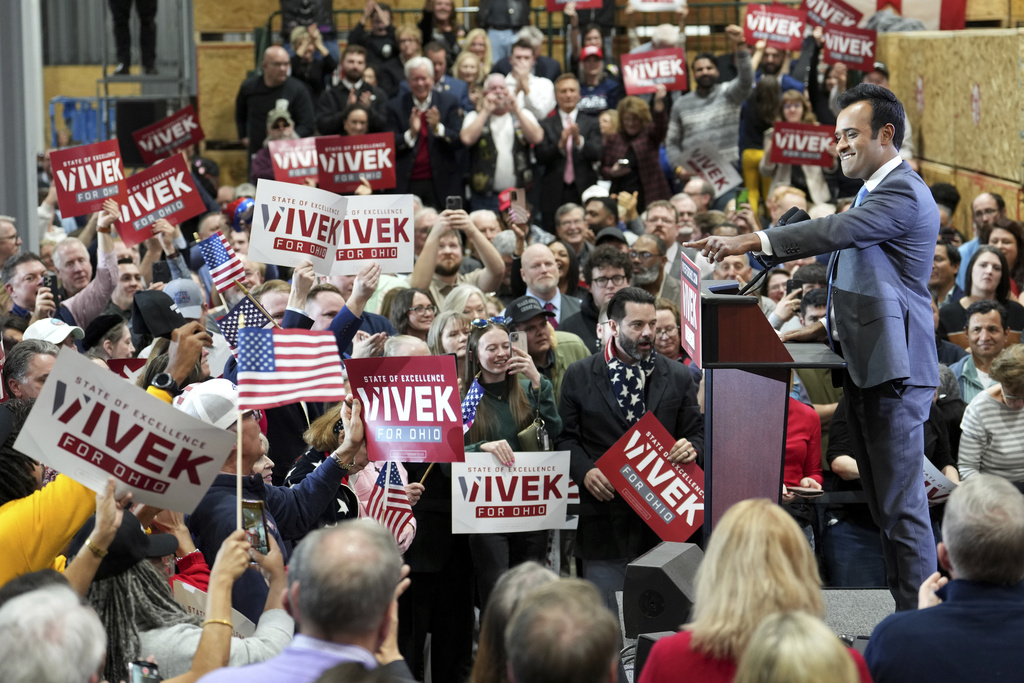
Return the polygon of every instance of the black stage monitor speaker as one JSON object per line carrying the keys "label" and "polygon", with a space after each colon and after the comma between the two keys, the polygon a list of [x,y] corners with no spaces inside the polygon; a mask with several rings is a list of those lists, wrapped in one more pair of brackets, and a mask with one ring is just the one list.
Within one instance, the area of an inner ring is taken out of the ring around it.
{"label": "black stage monitor speaker", "polygon": [[643,633],[639,635],[637,640],[635,661],[634,665],[633,680],[638,681],[642,672],[643,667],[655,643],[659,640],[676,634],[676,631],[664,631],[653,633]]}
{"label": "black stage monitor speaker", "polygon": [[634,638],[641,633],[675,630],[688,619],[695,595],[694,577],[703,555],[699,547],[693,544],[664,542],[628,565],[626,572],[623,600],[623,614],[626,637]]}
{"label": "black stage monitor speaker", "polygon": [[173,112],[169,102],[166,98],[155,98],[151,99],[125,99],[115,100],[115,130],[124,166],[129,167],[143,167],[148,166],[143,161],[137,146],[132,136],[133,132],[159,121]]}

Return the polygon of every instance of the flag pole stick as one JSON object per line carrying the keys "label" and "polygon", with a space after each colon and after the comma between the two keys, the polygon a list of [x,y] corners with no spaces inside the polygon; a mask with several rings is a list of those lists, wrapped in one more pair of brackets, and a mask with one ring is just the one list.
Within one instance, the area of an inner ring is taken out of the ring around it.
{"label": "flag pole stick", "polygon": [[[243,423],[241,405],[237,412],[236,435],[236,525],[238,529],[243,529],[242,510],[242,466],[243,462],[242,455],[242,441]],[[240,331],[245,325],[244,313],[240,312],[238,318],[238,327]]]}
{"label": "flag pole stick", "polygon": [[423,476],[421,478],[419,482],[422,485],[432,469],[435,463],[431,462],[429,465]]}
{"label": "flag pole stick", "polygon": [[248,289],[242,284],[240,280],[237,279],[233,280],[243,293],[266,317],[271,320],[276,328],[281,329],[281,325],[275,320],[270,315],[255,298],[253,298]]}

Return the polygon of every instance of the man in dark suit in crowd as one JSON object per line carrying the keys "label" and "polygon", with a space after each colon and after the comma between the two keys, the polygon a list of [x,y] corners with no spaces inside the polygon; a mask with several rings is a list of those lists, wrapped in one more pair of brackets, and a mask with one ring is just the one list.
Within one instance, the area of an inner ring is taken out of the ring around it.
{"label": "man in dark suit in crowd", "polygon": [[357,103],[367,107],[369,114],[369,133],[375,133],[383,131],[387,118],[387,95],[383,90],[364,81],[363,77],[367,64],[367,49],[358,45],[349,45],[342,54],[341,62],[342,80],[336,85],[326,90],[321,94],[317,106],[317,130],[324,135],[344,134],[344,120],[347,108]]}
{"label": "man in dark suit in crowd", "polygon": [[623,589],[626,565],[661,541],[643,519],[619,496],[605,475],[596,466],[596,461],[645,414],[651,411],[676,441],[667,456],[675,462],[693,462],[703,450],[704,442],[702,421],[690,372],[683,365],[654,354],[655,297],[640,288],[628,287],[617,292],[607,304],[611,339],[603,352],[569,365],[562,383],[559,411],[565,427],[557,440],[557,448],[571,452],[570,474],[580,489],[581,510],[574,554],[583,560],[583,577],[597,585],[607,606],[618,614],[615,592]]}
{"label": "man in dark suit in crowd", "polygon": [[534,148],[537,159],[544,167],[544,183],[541,189],[541,210],[544,217],[544,226],[550,233],[555,233],[554,214],[559,206],[569,203],[582,204],[582,192],[597,182],[593,162],[600,161],[602,153],[602,136],[596,119],[579,113],[580,87],[578,80],[571,74],[563,74],[556,79],[555,85],[556,109],[555,114],[539,121],[544,133],[543,141]]}
{"label": "man in dark suit in crowd", "polygon": [[546,39],[542,31],[536,27],[530,26],[523,26],[516,35],[514,40],[508,45],[508,55],[496,60],[492,67],[491,73],[498,73],[506,76],[514,71],[510,57],[512,45],[521,40],[529,41],[534,53],[534,62],[531,70],[533,75],[553,81],[562,73],[561,65],[558,60],[541,54],[543,48],[546,43]]}
{"label": "man in dark suit in crowd", "polygon": [[411,92],[400,94],[390,101],[387,129],[396,134],[396,165],[397,193],[411,193],[417,195],[425,206],[443,210],[447,196],[464,196],[460,184],[462,174],[456,161],[455,152],[462,146],[459,138],[462,122],[457,99],[449,94],[433,92],[434,72],[432,63],[426,57],[414,57],[405,64],[405,71]]}
{"label": "man in dark suit in crowd", "polygon": [[782,262],[835,251],[828,265],[829,313],[819,324],[789,334],[789,341],[827,341],[841,351],[848,365],[844,391],[848,401],[850,437],[872,516],[882,532],[887,581],[900,611],[917,607],[918,586],[936,569],[936,554],[923,482],[924,430],[938,376],[928,284],[939,224],[938,210],[927,186],[900,157],[898,145],[903,138],[904,109],[889,89],[863,83],[840,96],[836,133],[838,154],[845,176],[866,181],[852,208],[844,213],[739,236],[713,236],[687,245],[699,248],[709,259],[720,261],[731,255],[761,252],[770,258],[772,267]]}

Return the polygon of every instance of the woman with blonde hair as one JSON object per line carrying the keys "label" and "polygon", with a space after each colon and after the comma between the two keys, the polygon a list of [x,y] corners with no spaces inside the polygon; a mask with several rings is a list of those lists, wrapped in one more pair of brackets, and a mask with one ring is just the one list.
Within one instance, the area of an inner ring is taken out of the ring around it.
{"label": "woman with blonde hair", "polygon": [[419,27],[413,24],[404,24],[397,27],[395,33],[398,46],[399,56],[403,67],[409,59],[422,55],[423,34]]}
{"label": "woman with blonde hair", "polygon": [[738,683],[816,683],[827,680],[833,683],[857,683],[859,679],[856,667],[839,640],[820,619],[802,612],[786,612],[767,616],[751,637],[750,642],[740,661],[734,681]]}
{"label": "woman with blonde hair", "polygon": [[455,60],[451,70],[452,76],[465,82],[467,86],[475,84],[482,84],[486,73],[483,69],[480,59],[473,52],[463,51],[459,55]]}
{"label": "woman with blonde hair", "polygon": [[439,312],[454,311],[462,313],[472,320],[487,317],[486,296],[478,287],[470,284],[461,284],[452,289],[446,297]]}
{"label": "woman with blonde hair", "polygon": [[[806,192],[814,204],[823,204],[832,202],[831,192],[825,179],[825,172],[834,172],[838,165],[838,155],[835,144],[830,144],[827,150],[833,158],[832,166],[828,168],[814,165],[796,165],[776,163],[770,161],[774,131],[774,127],[767,129],[764,134],[764,153],[759,164],[760,175],[772,178],[769,193],[778,185],[793,186]],[[775,118],[776,122],[816,124],[817,120],[814,114],[809,100],[805,94],[796,90],[787,90],[783,93]]]}
{"label": "woman with blonde hair", "polygon": [[460,384],[460,394],[464,394],[466,387],[462,385],[466,367],[466,349],[470,326],[471,318],[458,310],[445,310],[435,317],[427,336],[427,344],[432,355],[438,356],[450,354],[454,355],[456,359],[457,374]]}
{"label": "woman with blonde hair", "polygon": [[492,47],[489,38],[485,29],[481,28],[474,28],[467,33],[463,41],[464,51],[471,53],[476,55],[480,61],[481,65],[481,81],[484,76],[490,73],[493,65],[493,56]]}
{"label": "woman with blonde hair", "polygon": [[[661,639],[652,650],[638,683],[656,683],[662,681],[699,681],[703,683],[732,682],[738,662],[756,628],[766,616],[783,611],[799,611],[819,617],[825,613],[816,561],[804,534],[794,520],[778,505],[766,499],[740,501],[726,511],[712,534],[702,562],[697,572],[692,620],[676,635]],[[865,662],[859,653],[849,650],[863,681],[871,681]]]}
{"label": "woman with blonde hair", "polygon": [[604,149],[600,175],[612,181],[610,193],[616,194],[620,192],[637,193],[637,211],[642,213],[649,204],[657,200],[669,200],[671,193],[665,174],[660,171],[659,148],[664,141],[667,133],[669,116],[665,103],[667,92],[664,86],[659,85],[654,97],[653,111],[642,98],[634,96],[625,97],[618,103],[619,132],[604,137]]}

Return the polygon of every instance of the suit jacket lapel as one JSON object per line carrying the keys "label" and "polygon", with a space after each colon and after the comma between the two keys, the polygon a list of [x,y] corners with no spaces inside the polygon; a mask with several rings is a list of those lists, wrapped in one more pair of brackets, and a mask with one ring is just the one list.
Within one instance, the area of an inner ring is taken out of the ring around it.
{"label": "suit jacket lapel", "polygon": [[625,425],[625,420],[622,414],[621,409],[613,393],[608,372],[608,365],[602,360],[601,362],[595,363],[594,370],[595,385],[598,392],[608,405],[611,413],[620,424]]}

